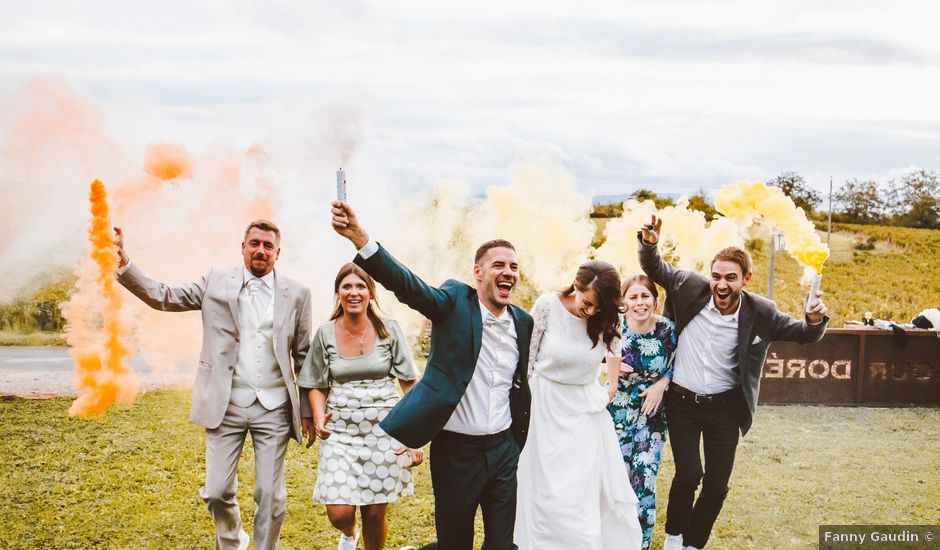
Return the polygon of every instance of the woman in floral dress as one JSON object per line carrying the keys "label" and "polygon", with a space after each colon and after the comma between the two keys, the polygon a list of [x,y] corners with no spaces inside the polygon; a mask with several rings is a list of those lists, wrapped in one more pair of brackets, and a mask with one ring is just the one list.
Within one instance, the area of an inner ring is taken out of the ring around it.
{"label": "woman in floral dress", "polygon": [[677,342],[674,321],[656,315],[658,292],[655,285],[646,276],[638,275],[626,280],[622,287],[623,306],[625,311],[621,344],[623,360],[618,385],[609,384],[608,391],[613,398],[607,409],[612,415],[624,462],[628,468],[631,485],[639,501],[638,512],[640,525],[643,531],[643,550],[649,550],[656,514],[656,480],[667,432],[662,402],[672,376],[672,364]]}

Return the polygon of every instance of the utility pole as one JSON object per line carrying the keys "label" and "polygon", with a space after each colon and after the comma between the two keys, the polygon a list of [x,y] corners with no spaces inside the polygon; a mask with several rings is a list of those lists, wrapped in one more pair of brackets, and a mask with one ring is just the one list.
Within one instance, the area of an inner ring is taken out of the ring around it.
{"label": "utility pole", "polygon": [[771,247],[769,263],[768,299],[773,300],[774,278],[775,255],[777,251],[785,249],[786,245],[782,233],[774,229],[771,234]]}
{"label": "utility pole", "polygon": [[771,246],[769,262],[769,274],[768,291],[767,296],[769,300],[773,300],[774,278],[775,256],[776,251],[775,248],[775,234],[773,234],[771,240]]}
{"label": "utility pole", "polygon": [[828,217],[827,238],[827,247],[830,246],[830,242],[832,225],[832,184],[833,186],[832,176],[830,176],[829,195]]}

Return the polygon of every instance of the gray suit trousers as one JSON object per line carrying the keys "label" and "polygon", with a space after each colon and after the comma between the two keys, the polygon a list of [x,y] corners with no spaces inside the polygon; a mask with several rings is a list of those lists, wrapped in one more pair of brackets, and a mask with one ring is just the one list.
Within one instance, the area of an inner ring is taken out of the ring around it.
{"label": "gray suit trousers", "polygon": [[220,550],[237,549],[242,528],[240,512],[237,500],[237,467],[246,435],[251,433],[255,457],[256,482],[253,497],[257,506],[254,518],[254,548],[267,550],[276,548],[286,509],[286,487],[284,475],[284,462],[291,426],[290,403],[269,411],[257,401],[245,408],[229,403],[221,425],[214,429],[206,429],[206,483],[200,492],[216,524],[216,548]]}

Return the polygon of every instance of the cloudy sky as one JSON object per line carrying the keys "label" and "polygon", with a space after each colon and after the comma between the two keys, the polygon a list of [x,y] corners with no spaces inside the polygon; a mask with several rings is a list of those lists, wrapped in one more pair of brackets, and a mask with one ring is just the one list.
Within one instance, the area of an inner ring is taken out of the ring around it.
{"label": "cloudy sky", "polygon": [[368,165],[404,188],[416,191],[442,180],[460,179],[477,188],[504,182],[512,159],[534,151],[557,158],[574,174],[581,189],[598,194],[622,193],[643,186],[666,192],[692,192],[743,179],[768,179],[787,169],[801,172],[819,190],[850,177],[873,178],[882,183],[915,167],[940,170],[940,40],[935,39],[940,4],[934,0],[849,0],[596,2],[410,2],[313,1],[7,2],[0,20],[0,91],[9,92],[33,77],[57,77],[100,106],[114,134],[141,141],[173,141],[197,149],[219,141],[241,146],[265,140],[284,142],[323,134],[323,126],[348,124],[362,143],[351,163]]}

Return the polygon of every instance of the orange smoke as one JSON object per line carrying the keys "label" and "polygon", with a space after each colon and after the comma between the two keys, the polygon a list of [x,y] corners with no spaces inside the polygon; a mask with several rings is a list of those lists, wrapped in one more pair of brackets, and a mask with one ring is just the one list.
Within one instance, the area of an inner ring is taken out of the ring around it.
{"label": "orange smoke", "polygon": [[79,280],[76,284],[77,290],[65,311],[68,320],[67,335],[72,355],[76,360],[76,383],[80,394],[69,409],[69,416],[93,417],[102,415],[113,402],[130,403],[138,391],[139,383],[125,361],[132,351],[126,341],[127,330],[120,318],[122,299],[114,274],[118,264],[118,256],[115,250],[105,187],[98,179],[91,183],[90,195],[92,219],[89,231],[88,255],[79,268]]}
{"label": "orange smoke", "polygon": [[149,146],[144,167],[146,173],[162,181],[191,178],[194,174],[192,158],[184,146],[170,143],[160,143]]}
{"label": "orange smoke", "polygon": [[115,211],[120,215],[121,206],[136,201],[140,201],[144,195],[152,194],[167,183],[178,184],[179,179],[192,179],[195,173],[193,157],[183,145],[168,143],[158,143],[148,147],[143,169],[146,175],[119,187],[113,191],[112,196],[115,206]]}

